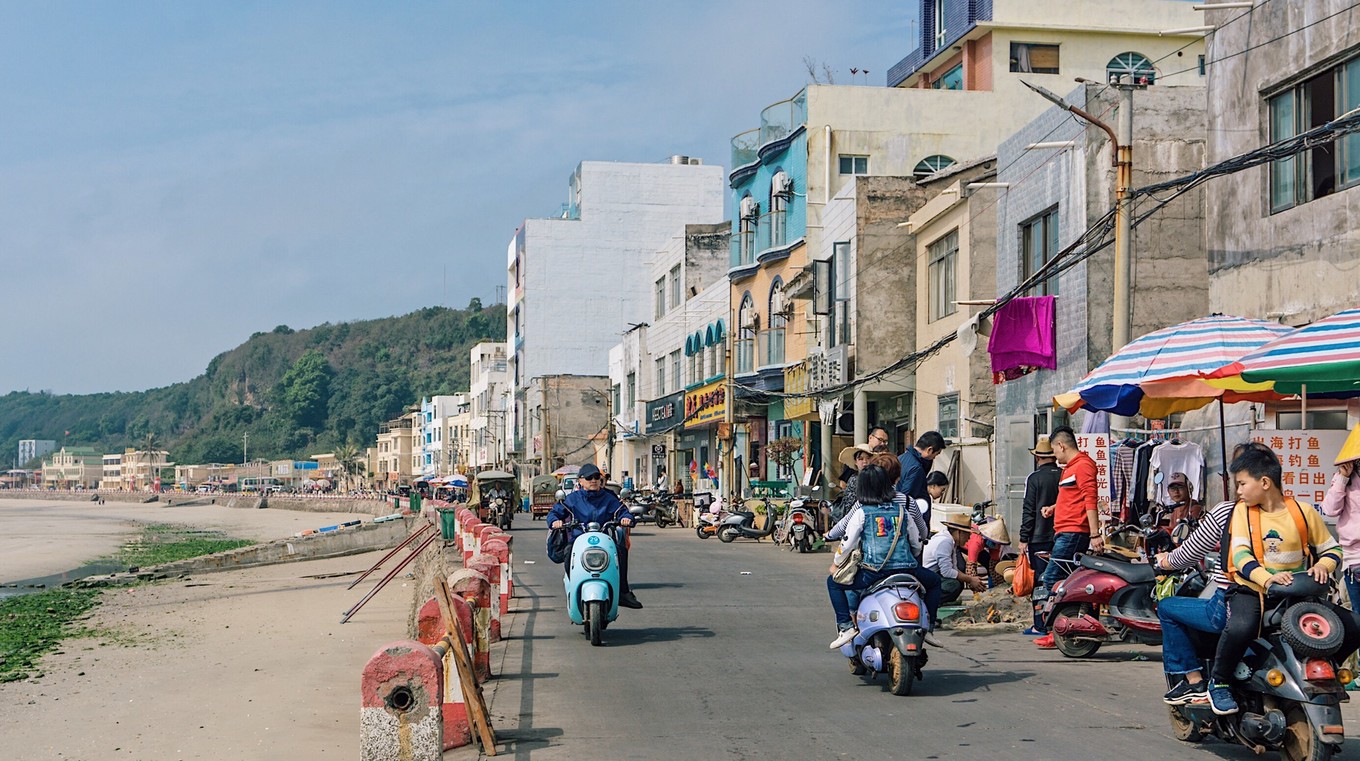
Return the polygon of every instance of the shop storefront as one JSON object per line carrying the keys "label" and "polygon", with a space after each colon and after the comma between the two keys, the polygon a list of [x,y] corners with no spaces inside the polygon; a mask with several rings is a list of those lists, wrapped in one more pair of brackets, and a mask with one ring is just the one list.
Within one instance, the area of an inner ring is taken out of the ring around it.
{"label": "shop storefront", "polygon": [[684,393],[683,431],[677,438],[675,463],[677,479],[683,479],[688,491],[719,491],[722,466],[717,434],[727,412],[727,391],[724,379],[721,378]]}
{"label": "shop storefront", "polygon": [[655,484],[662,468],[672,474],[677,472],[673,454],[677,448],[675,432],[684,422],[684,393],[680,392],[648,402],[646,408],[645,431],[651,444],[650,458],[646,470],[639,469],[639,479],[645,479],[646,483]]}

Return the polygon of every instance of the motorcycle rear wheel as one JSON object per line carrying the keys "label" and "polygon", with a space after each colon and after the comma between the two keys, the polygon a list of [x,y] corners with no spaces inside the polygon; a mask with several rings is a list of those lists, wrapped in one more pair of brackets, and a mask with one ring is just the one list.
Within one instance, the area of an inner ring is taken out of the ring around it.
{"label": "motorcycle rear wheel", "polygon": [[656,519],[656,525],[658,529],[662,529],[667,528],[671,523],[663,517],[659,516]]}
{"label": "motorcycle rear wheel", "polygon": [[712,534],[705,532],[703,524],[696,526],[696,535],[701,539],[707,539]]}
{"label": "motorcycle rear wheel", "polygon": [[1286,725],[1284,741],[1280,752],[1285,761],[1328,761],[1338,748],[1321,742],[1305,711],[1297,704],[1291,704],[1285,709]]}
{"label": "motorcycle rear wheel", "polygon": [[1205,735],[1198,722],[1189,719],[1181,713],[1178,706],[1168,706],[1169,718],[1174,737],[1181,741],[1191,743],[1199,743],[1204,739]]}
{"label": "motorcycle rear wheel", "polygon": [[586,603],[586,627],[592,647],[602,645],[602,632],[604,627],[605,609],[605,602],[601,600],[593,600]]}
{"label": "motorcycle rear wheel", "polygon": [[[1068,637],[1054,633],[1054,641],[1057,648],[1064,656],[1072,658],[1085,658],[1095,654],[1100,649],[1102,642],[1088,639],[1079,639]],[[1073,618],[1092,612],[1089,605],[1082,603],[1064,605],[1057,612],[1057,616],[1065,616]]]}
{"label": "motorcycle rear wheel", "polygon": [[1324,605],[1314,602],[1301,602],[1291,606],[1287,611],[1281,623],[1281,634],[1295,652],[1304,657],[1324,657],[1335,653],[1340,647],[1344,638],[1344,630],[1339,619],[1333,610]]}
{"label": "motorcycle rear wheel", "polygon": [[888,687],[895,696],[905,696],[910,693],[915,677],[914,659],[904,656],[896,646],[890,646],[888,662]]}

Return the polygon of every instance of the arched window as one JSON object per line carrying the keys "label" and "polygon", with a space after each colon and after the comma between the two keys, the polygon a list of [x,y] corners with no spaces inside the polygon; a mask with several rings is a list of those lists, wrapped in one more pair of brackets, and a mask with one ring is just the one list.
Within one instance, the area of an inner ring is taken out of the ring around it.
{"label": "arched window", "polygon": [[766,366],[783,365],[785,356],[785,330],[791,305],[786,298],[782,278],[776,277],[772,283],[769,295],[767,329],[762,333],[764,349],[762,364]]}
{"label": "arched window", "polygon": [[927,157],[918,163],[913,171],[913,177],[918,179],[926,177],[951,166],[957,162],[951,157],[943,155],[933,155]]}
{"label": "arched window", "polygon": [[1148,58],[1136,52],[1125,52],[1116,56],[1109,61],[1106,68],[1107,81],[1112,81],[1119,76],[1128,76],[1133,84],[1154,84],[1156,76],[1155,68]]}
{"label": "arched window", "polygon": [[793,192],[792,180],[787,173],[781,170],[776,171],[771,180],[771,186],[769,204],[771,229],[769,247],[776,248],[784,245],[787,241],[787,213],[789,202]]}
{"label": "arched window", "polygon": [[756,311],[752,297],[749,291],[744,294],[740,304],[737,317],[739,327],[736,345],[736,373],[740,374],[754,372],[755,368],[754,362],[755,344],[759,326],[759,315]]}

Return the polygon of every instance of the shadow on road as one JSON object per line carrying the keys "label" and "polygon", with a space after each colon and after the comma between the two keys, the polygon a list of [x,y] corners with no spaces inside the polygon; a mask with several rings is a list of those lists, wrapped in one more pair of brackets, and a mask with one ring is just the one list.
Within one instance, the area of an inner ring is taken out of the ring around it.
{"label": "shadow on road", "polygon": [[638,590],[660,589],[667,588],[683,588],[685,585],[681,583],[671,582],[653,582],[651,583],[633,583],[629,585],[631,589]]}
{"label": "shadow on road", "polygon": [[662,642],[670,642],[698,638],[711,638],[717,635],[711,630],[703,627],[683,626],[681,627],[665,627],[626,629],[610,629],[605,632],[605,644],[612,646],[623,646]]}

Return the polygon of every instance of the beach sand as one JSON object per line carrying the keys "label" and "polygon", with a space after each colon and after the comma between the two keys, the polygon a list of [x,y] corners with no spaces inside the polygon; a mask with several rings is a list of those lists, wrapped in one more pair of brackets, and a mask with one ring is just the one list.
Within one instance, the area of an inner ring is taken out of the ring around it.
{"label": "beach sand", "polygon": [[[404,637],[414,582],[398,576],[348,624],[339,625],[339,616],[373,586],[381,571],[351,592],[344,589],[354,576],[315,579],[307,576],[365,570],[383,554],[375,553],[224,572],[105,592],[101,604],[84,623],[102,634],[70,640],[41,663],[45,676],[35,680],[0,685],[0,730],[5,758],[38,759],[350,759],[358,755],[360,674],[365,663],[382,644]],[[285,519],[272,511],[231,511],[275,523],[265,535],[279,535]],[[237,535],[260,536],[223,517],[221,527]],[[324,525],[325,515],[299,513],[300,526]],[[149,508],[155,521],[176,510]],[[83,560],[92,544],[76,554]]]}
{"label": "beach sand", "polygon": [[87,501],[73,502],[0,498],[0,583],[66,572],[98,557],[111,555],[118,550],[126,539],[138,533],[138,524],[166,523],[221,530],[231,537],[261,541],[282,538],[301,531],[371,516],[348,513],[319,513],[266,509],[229,508],[217,505],[187,506],[167,506],[157,503],[143,504],[108,502],[102,505]]}

